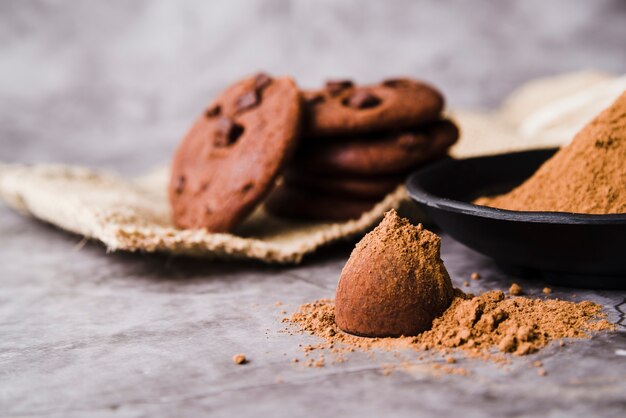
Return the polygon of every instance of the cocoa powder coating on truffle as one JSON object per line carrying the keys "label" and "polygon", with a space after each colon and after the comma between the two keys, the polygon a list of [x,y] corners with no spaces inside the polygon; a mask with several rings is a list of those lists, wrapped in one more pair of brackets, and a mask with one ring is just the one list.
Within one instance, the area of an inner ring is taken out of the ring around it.
{"label": "cocoa powder coating on truffle", "polygon": [[406,219],[400,218],[395,211],[391,209],[385,216],[382,222],[359,242],[353,251],[341,274],[336,294],[335,317],[337,325],[344,331],[355,335],[371,337],[383,337],[407,335],[416,335],[431,328],[433,319],[441,315],[450,305],[454,296],[452,283],[440,257],[440,240],[437,235],[425,229],[420,225],[414,226]]}

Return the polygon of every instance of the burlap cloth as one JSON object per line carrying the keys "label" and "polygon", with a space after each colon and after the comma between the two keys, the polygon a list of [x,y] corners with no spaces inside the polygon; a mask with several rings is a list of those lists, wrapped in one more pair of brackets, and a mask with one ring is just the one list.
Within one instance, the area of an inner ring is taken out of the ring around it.
{"label": "burlap cloth", "polygon": [[[297,263],[304,255],[332,242],[361,235],[378,222],[387,210],[408,204],[406,191],[402,185],[359,219],[339,223],[306,223],[281,220],[268,215],[261,206],[232,234],[215,234],[200,230],[177,230],[171,224],[166,196],[167,167],[136,179],[123,179],[112,174],[79,167],[42,165],[32,166],[0,164],[0,195],[8,205],[26,215],[30,215],[69,231],[103,242],[109,250],[160,252],[215,258],[241,258],[256,259],[271,263]],[[595,72],[583,72],[532,81],[512,93],[498,111],[452,111],[451,115],[461,127],[463,137],[451,152],[455,158],[561,145],[569,141],[576,131],[626,89],[626,79]]]}

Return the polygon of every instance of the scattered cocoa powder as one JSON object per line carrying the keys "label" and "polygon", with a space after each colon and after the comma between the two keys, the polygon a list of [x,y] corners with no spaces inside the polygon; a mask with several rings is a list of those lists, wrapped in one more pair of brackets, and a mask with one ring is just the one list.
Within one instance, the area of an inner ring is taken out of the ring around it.
{"label": "scattered cocoa powder", "polygon": [[575,136],[570,144],[560,150],[540,167],[533,175],[521,185],[506,194],[493,197],[482,197],[476,200],[477,204],[512,210],[527,211],[553,211],[592,214],[607,214],[626,213],[626,91],[612,105],[601,113]]}
{"label": "scattered cocoa powder", "polygon": [[450,362],[446,361],[449,364],[444,364],[436,362],[430,363],[414,363],[405,361],[398,364],[386,364],[382,365],[381,370],[382,374],[386,376],[397,370],[409,371],[418,370],[427,372],[436,377],[443,375],[448,375],[467,376],[472,375],[470,371],[462,367],[452,366]]}
{"label": "scattered cocoa powder", "polygon": [[522,294],[523,292],[523,290],[521,286],[516,283],[512,283],[512,284],[509,289],[509,293],[512,295],[517,296]]}
{"label": "scattered cocoa powder", "polygon": [[453,303],[442,316],[434,320],[431,329],[414,337],[380,338],[359,337],[342,332],[336,325],[334,315],[334,302],[328,298],[303,305],[286,321],[299,327],[301,331],[323,338],[322,342],[315,349],[328,349],[332,353],[344,353],[348,351],[380,349],[387,350],[408,349],[433,351],[449,355],[452,351],[461,350],[469,357],[494,358],[493,353],[499,351],[521,356],[536,352],[551,342],[567,338],[589,338],[595,331],[614,330],[615,326],[607,321],[599,305],[589,301],[576,303],[567,301],[532,299],[525,297],[507,298],[501,290],[490,291],[478,296],[470,297],[457,289]]}
{"label": "scattered cocoa powder", "polygon": [[[437,371],[446,374],[450,375],[469,376],[471,373],[464,368],[460,367],[454,367],[437,363],[435,363],[430,365],[431,369],[437,372]],[[406,364],[404,368],[407,368]],[[412,365],[408,365],[409,368]]]}
{"label": "scattered cocoa powder", "polygon": [[601,306],[588,301],[577,303],[555,300],[544,300],[521,297],[507,299],[502,291],[490,291],[472,298],[458,296],[453,304],[442,316],[433,322],[433,328],[419,336],[420,343],[430,348],[444,347],[477,350],[491,349],[496,346],[502,351],[519,355],[526,355],[537,351],[547,345],[550,341],[565,338],[585,338],[590,336],[590,332],[615,328],[605,318],[601,311]]}

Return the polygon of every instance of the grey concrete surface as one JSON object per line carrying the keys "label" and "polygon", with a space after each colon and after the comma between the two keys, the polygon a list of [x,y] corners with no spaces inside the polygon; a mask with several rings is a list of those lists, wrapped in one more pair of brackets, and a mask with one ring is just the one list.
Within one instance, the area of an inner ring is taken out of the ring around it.
{"label": "grey concrete surface", "polygon": [[[626,412],[625,292],[555,288],[554,296],[574,300],[591,299],[605,306],[610,319],[621,324],[618,332],[547,349],[502,368],[463,358],[458,363],[472,372],[472,376],[435,376],[410,353],[400,353],[416,362],[416,367],[386,376],[380,366],[399,361],[392,353],[377,353],[374,358],[356,352],[344,363],[313,369],[289,362],[294,357],[304,358],[299,345],[316,341],[312,337],[284,334],[281,309],[291,312],[301,303],[333,295],[339,273],[352,244],[334,245],[294,267],[271,267],[253,263],[220,263],[152,255],[107,254],[101,246],[14,213],[0,205],[0,416],[80,417],[259,416],[607,416],[623,417]],[[241,75],[259,70],[293,74],[303,85],[314,86],[329,77],[349,76],[364,82],[398,73],[426,78],[442,88],[452,106],[495,106],[513,87],[532,77],[588,68],[620,73],[626,72],[626,1],[388,1],[281,0],[214,2],[123,1],[106,2],[0,1],[0,160],[14,162],[64,162],[106,168],[126,174],[139,173],[166,160],[197,113],[222,86]],[[513,277],[497,269],[492,262],[444,236],[443,257],[457,287],[475,270],[485,278],[471,284],[471,291],[507,288],[512,281],[520,282],[530,295],[538,295],[545,283]],[[241,351],[252,360],[245,366],[233,366],[230,356]],[[540,358],[549,374],[540,378],[530,363]]]}

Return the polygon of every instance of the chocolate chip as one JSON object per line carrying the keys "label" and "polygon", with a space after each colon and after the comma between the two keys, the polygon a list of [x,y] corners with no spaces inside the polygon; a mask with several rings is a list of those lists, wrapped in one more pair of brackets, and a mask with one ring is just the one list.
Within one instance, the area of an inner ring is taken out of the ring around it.
{"label": "chocolate chip", "polygon": [[221,147],[228,146],[234,144],[244,131],[244,127],[236,123],[232,120],[225,117],[221,117],[217,123],[216,132],[215,142],[215,146]]}
{"label": "chocolate chip", "polygon": [[197,197],[198,196],[204,193],[208,190],[210,182],[209,184],[208,180],[207,182],[202,182],[196,189],[193,194]]}
{"label": "chocolate chip", "polygon": [[237,99],[236,104],[236,111],[241,112],[247,110],[256,106],[260,103],[260,98],[259,93],[256,89],[243,94]]}
{"label": "chocolate chip", "polygon": [[311,106],[316,105],[321,103],[325,100],[323,95],[319,94],[316,95],[306,99],[306,103]]}
{"label": "chocolate chip", "polygon": [[221,106],[219,105],[215,105],[205,111],[205,115],[207,118],[211,118],[220,115],[221,111]]}
{"label": "chocolate chip", "polygon": [[405,86],[409,83],[406,79],[387,79],[382,82],[382,85],[388,87],[395,88]]}
{"label": "chocolate chip", "polygon": [[250,182],[244,185],[242,189],[242,192],[245,193],[249,191],[254,187],[254,183]]}
{"label": "chocolate chip", "polygon": [[326,82],[326,88],[331,96],[335,96],[339,94],[344,90],[350,88],[354,86],[353,82],[350,80],[330,80]]}
{"label": "chocolate chip", "polygon": [[186,183],[186,179],[185,176],[181,175],[177,178],[176,182],[175,191],[176,194],[181,194],[183,191]]}
{"label": "chocolate chip", "polygon": [[358,109],[362,109],[374,107],[380,104],[381,100],[376,96],[364,90],[359,90],[353,94],[342,103],[349,107]]}
{"label": "chocolate chip", "polygon": [[268,75],[264,73],[258,73],[255,78],[255,88],[257,91],[261,91],[272,83],[272,78]]}

